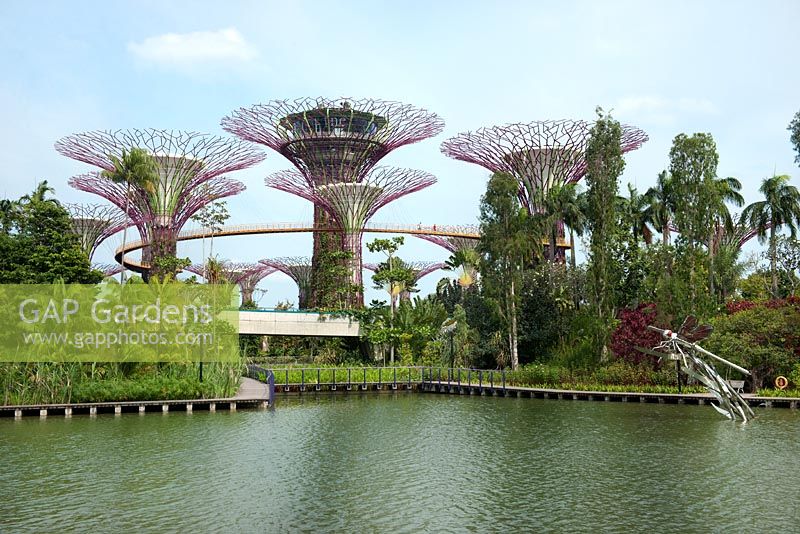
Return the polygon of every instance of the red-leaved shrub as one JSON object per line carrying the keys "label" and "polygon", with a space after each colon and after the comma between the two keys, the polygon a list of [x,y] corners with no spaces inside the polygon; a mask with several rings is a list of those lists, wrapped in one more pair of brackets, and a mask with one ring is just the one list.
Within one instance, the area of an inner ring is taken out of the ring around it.
{"label": "red-leaved shrub", "polygon": [[618,315],[620,322],[612,334],[610,340],[610,347],[616,358],[637,365],[644,362],[650,365],[655,369],[659,368],[658,358],[641,352],[636,349],[636,345],[647,348],[652,348],[661,341],[661,335],[651,330],[647,329],[647,325],[654,325],[657,312],[655,304],[641,304],[633,309],[625,309],[620,311]]}

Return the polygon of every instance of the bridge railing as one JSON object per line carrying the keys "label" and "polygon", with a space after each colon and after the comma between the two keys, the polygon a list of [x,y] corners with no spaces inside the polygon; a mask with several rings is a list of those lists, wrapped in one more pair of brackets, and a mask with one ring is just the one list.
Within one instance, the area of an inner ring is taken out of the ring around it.
{"label": "bridge railing", "polygon": [[272,379],[272,387],[284,387],[299,386],[303,388],[309,386],[329,388],[339,386],[393,386],[394,390],[399,385],[458,386],[468,386],[482,388],[506,388],[506,370],[485,370],[470,368],[426,366],[375,367],[274,367],[270,369],[257,365],[248,365],[248,376],[264,382]]}
{"label": "bridge railing", "polygon": [[500,387],[505,391],[506,387],[506,373],[505,369],[496,370],[486,370],[471,368],[447,367],[422,367],[422,384],[431,386],[436,385],[457,386],[476,386],[481,390],[485,387],[493,388]]}

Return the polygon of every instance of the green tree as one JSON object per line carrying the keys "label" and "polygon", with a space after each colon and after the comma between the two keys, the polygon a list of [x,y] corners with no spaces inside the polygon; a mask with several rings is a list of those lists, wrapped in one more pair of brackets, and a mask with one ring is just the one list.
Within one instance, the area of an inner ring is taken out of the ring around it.
{"label": "green tree", "polygon": [[60,202],[54,198],[47,198],[49,193],[55,193],[55,189],[48,185],[48,181],[45,180],[38,183],[36,189],[31,194],[27,194],[21,197],[19,201],[20,204],[25,204],[33,202],[48,202],[56,205],[60,205]]}
{"label": "green tree", "polygon": [[516,179],[506,173],[496,173],[490,178],[486,191],[481,200],[480,211],[481,239],[477,250],[483,257],[481,264],[481,273],[485,290],[491,299],[496,302],[506,328],[506,339],[512,369],[517,369],[519,365],[517,312],[522,271],[527,261],[531,261],[531,250],[541,255],[542,230],[533,225],[531,220],[520,204],[517,196],[518,186]]}
{"label": "green tree", "polygon": [[696,133],[691,136],[680,134],[675,137],[670,152],[670,171],[675,203],[675,222],[680,232],[688,241],[691,247],[695,247],[700,243],[705,243],[713,218],[710,208],[715,194],[712,184],[716,177],[719,158],[713,138],[709,133]]}
{"label": "green tree", "polygon": [[800,110],[795,115],[793,119],[789,124],[788,129],[791,133],[790,140],[794,148],[797,153],[795,157],[795,163],[800,164]]}
{"label": "green tree", "polygon": [[210,232],[211,239],[209,255],[209,260],[213,255],[213,244],[215,234],[221,231],[223,225],[230,215],[227,209],[227,202],[219,200],[206,205],[190,218],[202,226],[203,231],[202,240],[203,257],[205,258],[205,245],[206,229]]}
{"label": "green tree", "polygon": [[588,187],[587,199],[588,207],[587,227],[591,231],[588,275],[590,291],[590,300],[598,316],[606,318],[613,317],[617,300],[614,289],[619,286],[620,267],[614,253],[620,240],[619,218],[616,211],[618,191],[618,179],[624,169],[625,164],[622,156],[620,124],[608,115],[603,115],[602,109],[598,108],[598,119],[591,131],[586,153],[587,169],[586,179]]}
{"label": "green tree", "polygon": [[62,280],[66,283],[96,283],[102,280],[102,272],[91,270],[88,257],[81,248],[79,240],[71,231],[71,224],[69,215],[59,203],[46,200],[38,200],[35,193],[22,202],[16,202],[18,208],[8,213],[7,227],[8,231],[0,234],[0,257],[4,259],[0,264],[0,283],[31,283],[44,284]]}
{"label": "green tree", "polygon": [[756,202],[747,206],[742,214],[742,218],[758,231],[758,238],[761,243],[768,239],[769,245],[768,255],[770,260],[770,270],[772,278],[772,292],[773,298],[778,298],[777,245],[777,232],[783,228],[787,228],[792,238],[796,237],[797,228],[800,223],[800,193],[796,187],[788,184],[790,177],[786,175],[776,175],[763,181],[759,190],[764,196],[764,200]]}
{"label": "green tree", "polygon": [[[109,156],[113,166],[113,170],[102,170],[102,175],[106,178],[126,186],[126,197],[125,212],[126,220],[130,221],[130,202],[134,190],[142,191],[148,196],[154,193],[159,179],[158,165],[154,158],[144,149],[138,148],[133,148],[128,151],[123,149],[121,157],[113,155]],[[122,257],[120,262],[124,265],[125,261],[124,254],[126,243],[128,224],[123,229]],[[125,271],[123,271],[122,280],[125,280]]]}

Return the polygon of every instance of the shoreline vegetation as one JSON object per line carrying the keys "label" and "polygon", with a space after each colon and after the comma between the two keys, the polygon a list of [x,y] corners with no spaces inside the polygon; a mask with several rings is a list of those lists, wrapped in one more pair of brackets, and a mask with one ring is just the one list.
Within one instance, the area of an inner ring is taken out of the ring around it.
{"label": "shoreline vegetation", "polygon": [[[28,405],[126,401],[183,400],[233,397],[238,389],[242,368],[236,365],[207,363],[204,367],[203,383],[199,381],[197,364],[144,365],[132,364],[108,364],[11,364],[0,367],[0,375],[4,389],[3,405]],[[507,386],[568,391],[589,391],[619,393],[679,394],[674,372],[664,371],[644,373],[639,369],[623,365],[613,365],[590,372],[536,364],[525,366],[516,371],[492,369],[452,369],[437,367],[422,367],[345,365],[339,366],[307,364],[292,366],[266,366],[275,373],[275,386],[284,385],[346,383],[349,379],[352,384],[366,383],[419,382],[425,369],[425,379],[446,382],[450,373],[450,382],[476,386],[481,382],[488,387],[491,373],[495,386],[504,379]],[[762,388],[750,393],[759,397],[800,398],[800,389],[793,387],[785,389]],[[682,394],[706,393],[706,389],[698,384],[682,384]],[[26,382],[36,386],[22,387]]]}

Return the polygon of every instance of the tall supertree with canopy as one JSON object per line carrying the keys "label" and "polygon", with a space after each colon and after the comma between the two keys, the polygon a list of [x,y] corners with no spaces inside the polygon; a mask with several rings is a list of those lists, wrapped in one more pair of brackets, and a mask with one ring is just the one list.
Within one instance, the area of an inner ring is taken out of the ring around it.
{"label": "tall supertree with canopy", "polygon": [[[427,110],[396,102],[368,99],[337,98],[333,99],[319,97],[290,100],[277,100],[237,110],[221,121],[223,129],[239,137],[271,148],[289,159],[311,187],[344,183],[360,183],[381,159],[395,149],[436,135],[444,129],[444,120]],[[321,277],[322,255],[337,249],[339,244],[328,233],[315,232],[312,262],[315,280]],[[320,206],[315,204],[314,213],[315,227],[326,228],[331,224],[329,212]],[[316,302],[316,294],[310,297]]]}
{"label": "tall supertree with canopy", "polygon": [[276,268],[257,263],[219,261],[212,264],[193,264],[187,267],[186,270],[203,277],[210,283],[221,280],[231,284],[235,284],[240,287],[242,307],[253,302],[253,297],[257,284],[267,276],[275,272]]}
{"label": "tall supertree with canopy", "polygon": [[423,171],[385,167],[377,167],[361,182],[321,184],[309,183],[302,174],[295,171],[282,171],[269,176],[265,181],[268,186],[306,198],[326,211],[342,234],[342,247],[349,255],[347,263],[349,282],[354,289],[348,299],[348,305],[359,306],[363,304],[363,291],[361,267],[361,246],[363,230],[368,220],[383,206],[396,199],[434,184],[436,180],[434,176]]}
{"label": "tall supertree with canopy", "polygon": [[[440,151],[452,158],[477,164],[493,172],[505,172],[515,177],[519,183],[519,200],[531,214],[542,211],[548,190],[554,186],[578,182],[585,176],[587,169],[585,154],[593,123],[579,120],[549,120],[482,128],[472,132],[462,133],[443,142]],[[638,148],[649,139],[645,132],[635,127],[622,125],[621,147],[623,154]]]}
{"label": "tall supertree with canopy", "polygon": [[72,230],[79,238],[82,249],[91,260],[98,246],[112,235],[122,230],[126,225],[127,220],[124,213],[114,205],[84,204],[66,204],[65,207],[70,215]]}
{"label": "tall supertree with canopy", "polygon": [[280,258],[264,259],[259,262],[265,266],[269,267],[284,273],[294,280],[298,287],[298,309],[308,309],[308,298],[311,288],[311,260],[307,257],[282,257]]}
{"label": "tall supertree with canopy", "polygon": [[66,156],[95,166],[107,172],[114,172],[113,157],[121,160],[124,152],[136,148],[146,150],[158,165],[158,181],[151,190],[136,186],[132,187],[112,181],[101,173],[84,174],[69,180],[73,187],[102,196],[124,211],[128,204],[128,213],[148,246],[143,258],[154,262],[159,258],[175,256],[177,245],[177,235],[190,217],[200,209],[214,200],[236,194],[244,190],[244,184],[221,175],[249,167],[264,159],[264,154],[250,144],[243,141],[205,134],[151,129],[131,129],[110,131],[95,131],[70,135],[56,142],[56,150]]}
{"label": "tall supertree with canopy", "polygon": [[[416,261],[412,262],[403,262],[403,266],[412,271],[414,283],[415,284],[424,277],[438,270],[445,268],[446,264],[442,262],[424,261]],[[386,264],[368,263],[364,263],[363,267],[374,272],[376,272]],[[410,300],[411,291],[406,290],[402,290],[399,297],[403,300]]]}

